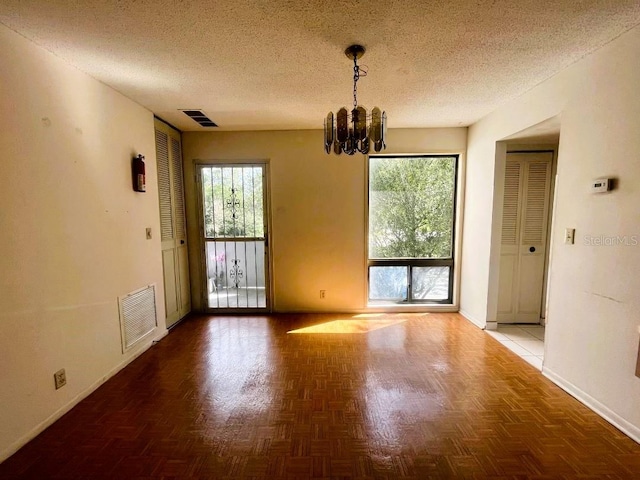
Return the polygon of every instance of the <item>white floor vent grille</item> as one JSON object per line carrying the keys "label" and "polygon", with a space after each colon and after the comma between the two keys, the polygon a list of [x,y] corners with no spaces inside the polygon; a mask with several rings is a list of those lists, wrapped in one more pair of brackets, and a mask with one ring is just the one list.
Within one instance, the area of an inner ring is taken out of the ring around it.
{"label": "white floor vent grille", "polygon": [[155,299],[155,285],[149,285],[149,286],[126,295],[119,298],[119,307],[121,331],[122,345],[123,353],[152,332],[157,325],[157,321]]}

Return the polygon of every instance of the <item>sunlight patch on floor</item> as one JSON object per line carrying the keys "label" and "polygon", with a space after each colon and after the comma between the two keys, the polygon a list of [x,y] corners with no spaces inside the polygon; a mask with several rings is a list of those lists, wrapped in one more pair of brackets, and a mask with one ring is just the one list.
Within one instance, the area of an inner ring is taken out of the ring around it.
{"label": "sunlight patch on floor", "polygon": [[394,325],[405,322],[407,319],[368,319],[366,320],[337,320],[286,332],[291,334],[306,333],[365,333]]}

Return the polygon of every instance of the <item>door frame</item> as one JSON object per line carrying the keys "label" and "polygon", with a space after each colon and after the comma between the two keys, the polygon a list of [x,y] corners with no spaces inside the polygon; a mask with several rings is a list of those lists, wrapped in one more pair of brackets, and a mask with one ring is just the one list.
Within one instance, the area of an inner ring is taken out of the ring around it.
{"label": "door frame", "polygon": [[[239,314],[260,313],[271,313],[273,309],[273,272],[272,257],[270,185],[270,163],[269,159],[241,160],[214,159],[210,160],[194,159],[194,177],[196,193],[195,197],[198,217],[198,233],[200,281],[202,309],[208,313],[218,313],[222,314],[229,313]],[[266,306],[262,308],[210,308],[208,298],[206,252],[206,248],[204,220],[204,208],[202,194],[201,167],[246,167],[251,165],[261,166],[264,172],[263,193],[263,213],[266,230],[265,235],[265,298]]]}

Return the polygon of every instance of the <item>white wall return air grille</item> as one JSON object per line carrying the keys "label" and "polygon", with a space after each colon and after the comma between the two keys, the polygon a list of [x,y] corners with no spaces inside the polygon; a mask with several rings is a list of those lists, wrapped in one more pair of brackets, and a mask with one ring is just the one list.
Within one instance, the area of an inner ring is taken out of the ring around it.
{"label": "white wall return air grille", "polygon": [[157,319],[155,297],[155,286],[153,284],[118,298],[121,332],[122,346],[123,354],[137,343],[151,333],[157,325]]}

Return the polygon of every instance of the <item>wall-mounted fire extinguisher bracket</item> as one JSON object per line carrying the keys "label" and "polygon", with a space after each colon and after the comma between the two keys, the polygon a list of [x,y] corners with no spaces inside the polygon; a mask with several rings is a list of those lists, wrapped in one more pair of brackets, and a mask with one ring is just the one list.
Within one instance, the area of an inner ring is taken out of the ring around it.
{"label": "wall-mounted fire extinguisher bracket", "polygon": [[135,156],[132,161],[132,170],[133,186],[133,190],[137,192],[146,192],[145,173],[145,167],[144,158],[145,158],[142,154],[138,154],[136,158]]}

